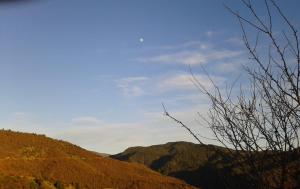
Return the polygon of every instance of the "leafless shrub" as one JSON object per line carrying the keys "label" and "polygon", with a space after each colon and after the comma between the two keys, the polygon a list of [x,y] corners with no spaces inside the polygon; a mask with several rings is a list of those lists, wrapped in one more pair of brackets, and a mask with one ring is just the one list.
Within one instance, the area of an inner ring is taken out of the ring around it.
{"label": "leafless shrub", "polygon": [[[294,179],[295,174],[299,174],[299,160],[300,96],[299,92],[300,72],[300,53],[298,34],[296,28],[285,15],[275,0],[264,0],[267,15],[267,19],[260,17],[251,0],[241,0],[250,12],[251,17],[247,18],[239,13],[226,6],[227,9],[237,18],[241,28],[243,41],[249,53],[253,64],[244,67],[249,77],[249,88],[245,89],[241,88],[237,97],[233,96],[232,90],[234,85],[228,89],[224,90],[217,86],[212,79],[213,92],[207,90],[191,72],[193,81],[198,89],[210,99],[211,106],[207,116],[201,116],[202,120],[208,125],[217,140],[225,147],[231,149],[235,149],[236,163],[247,175],[248,181],[253,183],[253,187],[258,188],[295,188],[299,187],[298,178]],[[275,17],[282,20],[284,24],[284,30],[280,33],[274,30],[274,25],[273,21]],[[176,121],[188,130],[201,144],[202,142],[188,127],[165,111],[166,115]],[[253,34],[253,30],[257,33],[253,41],[249,33]],[[267,50],[263,49],[261,45],[265,45],[266,40],[268,43]]]}

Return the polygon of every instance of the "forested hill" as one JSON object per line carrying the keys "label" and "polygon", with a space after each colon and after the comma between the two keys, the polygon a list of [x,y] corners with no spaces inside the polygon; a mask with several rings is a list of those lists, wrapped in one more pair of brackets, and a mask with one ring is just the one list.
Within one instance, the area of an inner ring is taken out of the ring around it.
{"label": "forested hill", "polygon": [[170,189],[192,189],[192,187],[177,179],[165,176],[151,170],[142,165],[131,163],[123,162],[106,157],[100,156],[93,152],[88,151],[77,146],[63,141],[56,140],[40,135],[0,130],[0,188],[7,189],[13,188],[36,189],[74,188],[76,189],[81,188],[98,189],[107,188],[130,189]]}
{"label": "forested hill", "polygon": [[[135,162],[143,164],[152,169],[166,175],[181,179],[192,185],[205,189],[224,188],[240,188],[249,189],[253,188],[253,184],[247,179],[254,175],[254,173],[250,173],[240,167],[247,168],[247,163],[238,161],[238,154],[233,150],[228,150],[219,146],[195,144],[188,142],[171,142],[166,144],[149,146],[150,147],[132,147],[119,154],[113,155],[110,157],[120,160],[130,162]],[[288,184],[292,186],[300,182],[300,157],[295,157],[288,165],[291,176]],[[271,178],[271,175],[278,174],[280,170],[278,167],[268,166],[264,168],[267,174],[266,179]],[[269,161],[268,158],[264,159],[260,159],[260,153],[255,152],[253,155],[254,161]],[[271,186],[276,181],[270,179]],[[273,155],[271,151],[269,155]]]}

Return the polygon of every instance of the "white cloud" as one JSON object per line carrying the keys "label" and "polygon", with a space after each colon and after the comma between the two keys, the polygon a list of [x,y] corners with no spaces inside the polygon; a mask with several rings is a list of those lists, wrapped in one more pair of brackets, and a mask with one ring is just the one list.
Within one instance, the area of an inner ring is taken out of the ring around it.
{"label": "white cloud", "polygon": [[133,82],[144,81],[148,79],[148,78],[143,76],[139,76],[137,77],[127,77],[120,80],[123,82]]}
{"label": "white cloud", "polygon": [[148,62],[169,63],[175,63],[189,65],[193,65],[204,64],[215,61],[219,60],[223,60],[237,57],[243,53],[241,51],[225,50],[214,50],[216,49],[205,50],[197,49],[199,50],[186,51],[182,51],[171,53],[162,54],[160,55],[148,58],[142,58],[138,59],[139,61],[144,62]]}
{"label": "white cloud", "polygon": [[143,95],[146,93],[143,89],[142,86],[147,79],[148,81],[148,78],[146,77],[126,77],[128,78],[123,78],[117,81],[117,85],[121,90],[123,95],[127,97],[135,97]]}
{"label": "white cloud", "polygon": [[232,37],[226,40],[226,42],[227,42],[237,46],[241,46],[245,44],[244,43],[241,37]]}
{"label": "white cloud", "polygon": [[[143,121],[137,122],[128,122],[124,123],[109,121],[104,121],[101,127],[86,126],[86,127],[75,125],[72,120],[68,128],[63,128],[49,135],[55,138],[66,140],[73,143],[81,146],[81,147],[100,152],[114,154],[122,151],[129,147],[136,146],[146,146],[174,141],[187,141],[196,142],[192,136],[188,132],[175,122],[163,115],[163,110],[156,112],[145,112]],[[170,113],[191,127],[195,133],[200,133],[208,137],[210,134],[208,130],[199,126],[195,119],[197,116],[197,111],[202,109],[204,109],[198,106],[194,106],[187,109],[174,111],[171,109]]]}
{"label": "white cloud", "polygon": [[103,121],[100,119],[95,117],[89,116],[83,116],[81,117],[77,117],[72,119],[72,124],[79,126],[98,126],[103,124]]}
{"label": "white cloud", "polygon": [[159,47],[159,49],[164,50],[175,50],[190,49],[195,48],[199,49],[197,48],[203,49],[201,50],[208,49],[210,46],[211,48],[211,45],[207,43],[200,41],[189,41],[182,44],[172,45],[163,46]]}
{"label": "white cloud", "polygon": [[219,64],[216,66],[216,70],[222,73],[232,73],[240,71],[242,67],[242,64],[238,62],[234,63],[236,62],[231,62],[233,63],[225,63]]}
{"label": "white cloud", "polygon": [[[28,132],[35,132],[41,134],[45,134],[50,137],[67,141],[87,149],[99,152],[112,154],[121,152],[122,151],[129,147],[136,146],[146,146],[174,141],[187,141],[196,142],[190,134],[189,134],[179,125],[163,115],[163,110],[156,112],[145,112],[143,120],[134,122],[115,122],[112,120],[102,120],[96,117],[90,116],[84,116],[76,117],[67,122],[62,122],[58,124],[51,123],[51,127],[41,127],[41,124],[26,123],[27,127],[22,129],[18,126],[14,124],[8,124],[10,129]],[[196,116],[197,111],[204,108],[194,106],[187,109],[173,111],[172,106],[170,113],[190,126],[196,133],[201,132],[202,135],[209,136],[210,134],[207,129],[199,127],[198,126],[194,119]],[[98,127],[93,124],[102,125]]]}
{"label": "white cloud", "polygon": [[[191,74],[187,73],[184,74],[179,74],[173,75],[166,77],[160,82],[159,81],[158,86],[162,91],[183,90],[196,90],[197,88],[194,83],[193,80],[196,79],[197,81],[198,82],[208,90],[212,88],[212,83],[208,77],[209,76],[198,74],[194,75],[194,79]],[[214,82],[218,84],[219,83],[225,80],[223,78],[215,76],[210,76],[210,77],[213,81]]]}
{"label": "white cloud", "polygon": [[199,52],[178,52],[180,53],[176,53],[170,54],[162,55],[155,57],[152,59],[154,62],[171,63],[182,63],[188,65],[192,65],[206,63],[207,61],[207,59],[205,55]]}
{"label": "white cloud", "polygon": [[[145,112],[143,121],[129,122],[115,122],[112,120],[102,120],[96,117],[90,116],[81,116],[73,118],[69,122],[51,123],[51,127],[44,127],[40,124],[30,123],[26,122],[27,127],[22,129],[18,125],[12,124],[8,124],[10,129],[28,132],[36,132],[40,134],[45,134],[50,137],[67,141],[80,146],[89,150],[106,153],[114,154],[122,151],[129,147],[136,146],[146,146],[174,141],[187,141],[196,142],[190,134],[176,123],[164,116],[163,115],[163,110],[155,112]],[[197,111],[202,109],[204,109],[198,106],[194,106],[187,109],[183,109],[174,111],[174,107],[170,107],[171,113],[192,128],[195,133],[200,133],[208,137],[210,134],[208,130],[198,126],[198,123],[194,120],[197,115]]]}
{"label": "white cloud", "polygon": [[216,32],[209,30],[210,31],[206,31],[205,34],[207,37],[211,37],[217,33],[218,32]]}
{"label": "white cloud", "polygon": [[[214,75],[208,76],[204,74],[194,74],[194,78],[190,73],[184,72],[179,73],[172,73],[163,75],[159,75],[155,77],[145,79],[141,79],[144,82],[140,82],[140,79],[126,79],[128,78],[121,79],[118,81],[130,81],[129,84],[124,84],[120,86],[120,82],[118,85],[121,91],[121,95],[123,95],[126,97],[139,97],[147,94],[147,98],[153,98],[161,101],[158,104],[162,101],[171,102],[169,103],[182,105],[183,104],[188,105],[198,103],[203,104],[207,104],[207,100],[205,96],[200,92],[195,83],[195,78],[207,91],[213,91],[213,85],[212,81],[218,86],[222,89],[222,84],[227,80],[223,77]],[[137,90],[141,90],[141,92],[135,90],[135,86]]]}
{"label": "white cloud", "polygon": [[229,58],[233,58],[237,57],[243,53],[241,51],[225,50],[217,50],[215,51],[214,51],[210,53],[209,52],[207,56],[209,60],[210,61],[217,60],[221,60]]}
{"label": "white cloud", "polygon": [[[142,77],[131,77],[125,78],[118,80],[117,85],[121,89],[121,94],[127,97],[138,97],[144,95],[151,95],[155,96],[159,95],[160,96],[171,91],[176,91],[177,93],[182,92],[188,92],[195,91],[192,93],[198,92],[194,80],[195,79],[208,90],[212,88],[212,84],[208,76],[200,74],[195,74],[194,77],[189,73],[172,73],[174,74],[159,75],[155,77],[150,78]],[[224,81],[224,78],[216,76],[209,76],[217,85]]]}
{"label": "white cloud", "polygon": [[224,31],[218,30],[208,30],[204,32],[204,35],[209,38],[214,37],[216,36],[224,33]]}
{"label": "white cloud", "polygon": [[[133,60],[143,63],[159,63],[178,64],[193,65],[197,65],[218,62],[222,62],[235,59],[240,58],[244,51],[239,50],[231,50],[227,48],[221,48],[209,42],[195,41],[190,41],[180,44],[157,47],[155,52],[154,48],[150,56],[140,57]],[[225,41],[231,43],[238,43],[240,42],[238,38],[231,38]],[[211,31],[207,31],[206,34],[210,36],[215,34],[218,32]]]}
{"label": "white cloud", "polygon": [[29,114],[25,112],[16,112],[12,114],[14,115],[13,116],[16,121],[22,121],[30,119],[28,118],[31,117],[30,114]]}
{"label": "white cloud", "polygon": [[192,81],[192,76],[188,74],[178,74],[166,78],[161,82],[158,85],[161,89],[166,90],[179,90],[184,89],[182,90],[194,89],[196,88]]}

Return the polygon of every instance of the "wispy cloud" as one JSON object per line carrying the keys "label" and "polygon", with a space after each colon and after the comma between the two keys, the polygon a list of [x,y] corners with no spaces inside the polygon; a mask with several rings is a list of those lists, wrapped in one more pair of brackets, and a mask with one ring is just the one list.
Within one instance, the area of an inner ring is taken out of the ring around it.
{"label": "wispy cloud", "polygon": [[225,78],[218,76],[213,75],[209,77],[204,74],[194,74],[194,78],[191,73],[185,72],[180,72],[178,73],[164,74],[151,77],[152,78],[144,77],[129,77],[118,80],[117,85],[120,89],[123,96],[128,97],[137,97],[145,95],[152,96],[160,96],[166,94],[170,92],[183,93],[181,92],[188,93],[197,93],[198,91],[194,81],[195,79],[208,90],[212,88],[212,84],[211,79],[217,84],[224,82]]}
{"label": "wispy cloud", "polygon": [[[195,74],[194,77],[190,74],[188,73],[183,73],[181,74],[177,74],[166,77],[160,82],[158,84],[159,89],[163,91],[169,91],[178,90],[176,91],[185,90],[183,91],[190,90],[196,90],[197,88],[194,83],[195,78],[202,86],[203,86],[208,89],[210,89],[212,87],[212,83],[208,76],[200,74]],[[219,83],[225,80],[221,77],[214,76],[210,76],[210,77],[214,82]]]}
{"label": "wispy cloud", "polygon": [[141,76],[139,77],[129,77],[123,78],[119,80],[117,80],[117,85],[121,90],[123,95],[127,97],[135,97],[143,95],[146,93],[144,89],[142,87],[145,81],[149,79],[146,77]]}
{"label": "wispy cloud", "polygon": [[80,117],[77,117],[72,119],[72,121],[71,121],[73,125],[82,126],[87,126],[85,127],[92,126],[101,126],[103,123],[104,122],[100,119],[95,117],[89,116],[84,116]]}
{"label": "wispy cloud", "polygon": [[[184,129],[163,115],[163,110],[155,112],[144,112],[144,118],[142,121],[130,122],[125,122],[103,121],[102,127],[85,126],[81,126],[74,124],[73,120],[78,118],[73,118],[70,123],[68,128],[63,128],[51,134],[51,136],[59,139],[63,139],[88,149],[100,152],[114,154],[122,151],[129,147],[136,146],[145,146],[164,143],[172,141],[183,141],[181,140],[196,142]],[[188,109],[173,111],[172,109],[172,114],[180,119],[190,126],[196,133],[199,131],[198,124],[194,119],[198,111],[204,108],[194,106]],[[210,135],[209,130],[201,128],[201,133],[206,136]],[[86,117],[92,117],[91,115]]]}
{"label": "wispy cloud", "polygon": [[221,73],[226,73],[226,74],[230,73],[234,73],[240,71],[242,67],[242,62],[229,62],[225,63],[222,63],[217,65],[216,67],[216,71],[220,72]]}
{"label": "wispy cloud", "polygon": [[140,76],[136,77],[131,77],[123,78],[122,81],[125,82],[135,82],[144,81],[148,79],[147,77],[143,76]]}
{"label": "wispy cloud", "polygon": [[177,50],[190,49],[197,48],[197,49],[199,48],[205,50],[203,49],[207,49],[212,45],[202,41],[189,41],[181,44],[171,45],[166,45],[158,47],[158,49],[163,50]]}
{"label": "wispy cloud", "polygon": [[174,52],[169,53],[171,52],[162,53],[158,55],[150,57],[138,58],[137,60],[141,62],[148,63],[146,62],[167,63],[173,63],[189,65],[194,65],[205,64],[210,62],[224,60],[237,57],[241,55],[243,53],[240,51],[229,50],[209,48],[203,44],[202,48],[191,49],[187,50],[182,50]]}
{"label": "wispy cloud", "polygon": [[222,33],[219,31],[207,30],[209,31],[204,32],[204,35],[207,37],[212,37],[216,35]]}
{"label": "wispy cloud", "polygon": [[169,54],[165,54],[150,58],[150,59],[147,60],[151,62],[168,63],[180,63],[188,65],[192,65],[206,63],[207,61],[207,59],[204,54],[203,54],[199,52],[191,52],[185,51],[183,52],[173,53]]}
{"label": "wispy cloud", "polygon": [[14,114],[13,112],[13,116],[15,120],[16,121],[23,121],[31,119],[32,116],[28,113],[24,112],[15,112]]}
{"label": "wispy cloud", "polygon": [[[159,111],[153,112],[144,112],[144,117],[141,121],[125,122],[117,122],[113,120],[104,120],[90,115],[75,117],[67,121],[56,124],[55,128],[51,127],[41,127],[41,124],[34,122],[30,123],[26,121],[26,128],[20,129],[20,125],[10,123],[8,128],[15,130],[29,132],[35,132],[59,139],[65,140],[78,145],[84,148],[100,152],[114,154],[122,151],[129,147],[136,146],[136,145],[143,146],[166,143],[172,141],[183,141],[181,140],[196,142],[186,131],[174,122],[163,116],[163,110]],[[197,133],[199,129],[197,123],[194,119],[198,110],[204,109],[198,106],[194,106],[187,109],[173,111],[173,107],[170,107],[172,114],[180,119],[190,126]],[[201,133],[207,136],[210,132],[202,128]],[[0,126],[7,125],[2,123],[1,122]],[[20,115],[17,112],[17,117]],[[23,122],[21,126],[23,127]]]}
{"label": "wispy cloud", "polygon": [[245,44],[244,43],[241,37],[232,37],[226,40],[225,41],[232,44],[237,46],[241,46]]}

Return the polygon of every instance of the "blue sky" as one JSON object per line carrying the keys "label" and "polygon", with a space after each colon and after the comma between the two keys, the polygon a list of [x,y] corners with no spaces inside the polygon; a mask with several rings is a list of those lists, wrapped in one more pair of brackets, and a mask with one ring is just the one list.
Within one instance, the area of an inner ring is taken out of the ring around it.
{"label": "blue sky", "polygon": [[[161,101],[166,104],[170,112],[191,126],[194,130],[206,136],[210,135],[208,130],[198,126],[195,120],[197,113],[207,110],[208,100],[195,89],[191,82],[188,67],[190,65],[201,82],[209,87],[208,80],[200,69],[203,65],[219,84],[229,83],[242,73],[241,64],[249,63],[247,53],[241,41],[241,33],[237,20],[223,7],[224,3],[248,15],[241,3],[235,0],[188,0],[162,0],[158,1],[134,0],[71,0],[37,0],[22,4],[0,4],[0,128],[42,133],[52,137],[66,140],[91,150],[109,153],[117,153],[130,146],[158,144],[164,142],[181,140],[194,141],[182,128],[163,116]],[[300,15],[299,10],[300,2],[296,0],[290,0],[279,3],[283,10],[298,28]],[[262,17],[267,15],[260,1],[256,6]],[[275,25],[280,26],[280,20],[274,19]]]}

